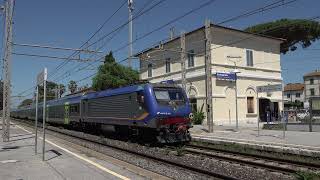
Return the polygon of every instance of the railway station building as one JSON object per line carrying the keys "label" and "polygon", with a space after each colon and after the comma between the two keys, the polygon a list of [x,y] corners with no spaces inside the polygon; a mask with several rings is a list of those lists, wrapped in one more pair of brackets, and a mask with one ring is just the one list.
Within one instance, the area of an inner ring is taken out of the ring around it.
{"label": "railway station building", "polygon": [[[200,109],[204,105],[203,111],[206,111],[206,83],[206,64],[211,66],[212,80],[212,104],[211,108],[213,121],[215,125],[235,125],[236,121],[236,90],[237,88],[238,120],[240,126],[256,125],[257,120],[266,121],[266,111],[271,112],[271,116],[275,121],[282,109],[282,91],[265,92],[257,93],[257,86],[265,86],[283,83],[282,82],[280,59],[280,44],[284,41],[280,39],[252,34],[241,30],[210,24],[209,28],[204,26],[187,33],[182,36],[172,38],[153,47],[150,47],[135,55],[140,61],[140,78],[154,83],[161,82],[165,80],[173,80],[181,85],[182,77],[183,61],[186,69],[185,72],[186,91],[192,105],[193,110]],[[237,81],[230,79],[220,78],[219,74],[231,74],[237,72]],[[208,56],[206,48],[206,43],[210,45]],[[205,57],[209,57],[209,64],[205,62]],[[206,37],[210,38],[209,44],[206,40]]]}

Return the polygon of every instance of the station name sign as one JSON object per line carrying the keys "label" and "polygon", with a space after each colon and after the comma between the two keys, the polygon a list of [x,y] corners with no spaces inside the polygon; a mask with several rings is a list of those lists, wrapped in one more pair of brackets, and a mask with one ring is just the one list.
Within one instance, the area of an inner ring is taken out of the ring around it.
{"label": "station name sign", "polygon": [[236,79],[236,75],[235,73],[231,73],[217,72],[216,74],[216,78],[219,80],[231,81],[235,81]]}
{"label": "station name sign", "polygon": [[257,91],[258,93],[265,92],[269,92],[282,91],[282,84],[274,84],[274,85],[258,86],[257,87]]}

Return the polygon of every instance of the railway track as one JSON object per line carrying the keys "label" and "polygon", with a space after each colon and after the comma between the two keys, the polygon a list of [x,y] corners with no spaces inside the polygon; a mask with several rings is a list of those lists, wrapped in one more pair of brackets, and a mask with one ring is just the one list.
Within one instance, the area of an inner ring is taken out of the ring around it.
{"label": "railway track", "polygon": [[249,165],[255,167],[261,168],[268,169],[272,171],[276,171],[282,173],[289,173],[294,174],[299,171],[316,171],[320,172],[320,164],[317,164],[305,162],[298,162],[293,160],[283,159],[279,159],[272,157],[268,157],[260,155],[250,155],[243,153],[237,153],[226,150],[217,149],[200,145],[188,144],[184,150],[189,153],[213,158],[231,162],[235,162],[241,164]]}
{"label": "railway track", "polygon": [[[254,168],[267,170],[271,172],[277,172],[283,174],[292,175],[299,171],[320,171],[320,164],[305,163],[288,160],[281,160],[274,158],[267,158],[264,156],[255,155],[250,155],[242,153],[236,153],[228,151],[219,150],[211,147],[189,144],[182,150],[196,157],[204,157],[212,159],[219,160],[233,164],[238,164],[246,166],[250,166]],[[150,161],[169,165],[170,167],[179,169],[183,171],[188,171],[197,174],[201,176],[212,177],[220,179],[243,179],[223,173],[215,172],[211,170],[189,164],[184,161],[177,161],[174,159],[167,158],[164,156],[157,156],[151,153],[146,153],[140,150],[117,144],[109,143],[109,140],[101,140],[101,137],[80,132],[48,126],[47,128],[50,134],[59,138],[78,144],[82,146],[89,143],[88,147],[95,147],[91,144],[96,144],[113,149],[142,158],[147,159]],[[23,124],[33,128],[33,124],[29,124],[31,123],[24,120]],[[92,150],[98,151],[102,148],[98,147]],[[138,145],[144,147],[146,146]]]}
{"label": "railway track", "polygon": [[[137,151],[133,149],[117,146],[111,145],[107,143],[96,140],[101,138],[100,137],[93,135],[85,135],[85,133],[61,129],[54,127],[48,126],[47,129],[47,133],[51,135],[68,141],[72,138],[74,140],[81,141],[81,145],[83,146],[83,144],[87,142],[102,145],[106,147],[118,150],[136,156],[147,159],[150,161],[157,162],[162,164],[166,164],[181,170],[182,169],[194,173],[201,175],[204,177],[210,177],[220,179],[222,179],[237,180],[238,178],[219,173],[218,173],[201,168],[200,168],[180,162],[166,159],[166,158],[154,156],[149,154]],[[18,123],[33,129],[33,124],[29,123],[31,122],[23,121],[22,123],[20,119]],[[92,149],[99,152],[100,148],[96,148],[98,149]],[[56,135],[57,133],[61,135],[57,136]],[[89,144],[90,148],[94,146],[90,145]]]}

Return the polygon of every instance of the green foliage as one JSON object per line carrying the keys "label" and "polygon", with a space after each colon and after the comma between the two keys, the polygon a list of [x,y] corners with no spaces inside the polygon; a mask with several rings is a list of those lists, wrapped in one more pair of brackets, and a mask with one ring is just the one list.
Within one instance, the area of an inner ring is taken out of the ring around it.
{"label": "green foliage", "polygon": [[281,44],[281,53],[285,54],[289,51],[293,51],[297,49],[297,45],[300,44],[304,48],[308,47],[314,42],[320,38],[320,23],[316,21],[301,19],[281,19],[276,21],[260,24],[247,28],[243,30],[251,33],[257,33],[273,37],[285,39],[286,41]]}
{"label": "green foliage", "polygon": [[297,172],[296,175],[296,179],[301,180],[320,180],[320,173],[311,172],[307,172],[301,171],[299,172]]}
{"label": "green foliage", "polygon": [[[47,81],[47,90],[46,88],[47,93],[46,100],[50,100],[55,99],[57,90],[58,90],[58,84],[57,84],[53,82]],[[43,93],[44,95],[43,89],[44,91],[43,86],[39,86],[39,102],[42,101],[43,101]],[[65,91],[65,86],[62,84],[60,84],[60,97]]]}
{"label": "green foliage", "polygon": [[175,155],[180,156],[186,155],[185,154],[186,152],[185,147],[186,146],[179,146],[175,148],[177,154]]}
{"label": "green foliage", "polygon": [[203,111],[204,104],[203,103],[200,109],[201,110],[198,110],[194,112],[193,111],[193,116],[192,120],[193,124],[198,125],[198,124],[202,124],[203,120],[205,119],[205,115]]}
{"label": "green foliage", "polygon": [[69,81],[68,88],[71,93],[72,94],[76,92],[77,88],[77,84],[74,80],[70,80],[72,81]]}
{"label": "green foliage", "polygon": [[26,106],[31,105],[33,101],[32,99],[26,99],[22,101],[18,107],[20,108]]}
{"label": "green foliage", "polygon": [[128,85],[133,83],[139,80],[139,73],[136,71],[128,67],[126,67],[115,62],[115,60],[112,54],[112,52],[110,52],[105,58],[104,64],[100,66],[97,74],[93,79],[93,83],[92,85],[93,89],[97,91],[102,90],[116,88]]}

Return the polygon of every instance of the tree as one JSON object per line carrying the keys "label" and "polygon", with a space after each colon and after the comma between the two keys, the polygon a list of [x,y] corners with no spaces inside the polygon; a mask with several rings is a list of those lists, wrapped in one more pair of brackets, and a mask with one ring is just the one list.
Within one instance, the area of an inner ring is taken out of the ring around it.
{"label": "tree", "polygon": [[[58,86],[59,85],[55,83],[50,81],[47,81],[46,86],[47,86],[46,91],[47,93],[46,100],[51,100],[56,98],[56,94]],[[42,101],[43,100],[43,96],[44,92],[42,91],[44,91],[43,86],[39,86],[39,101]],[[60,97],[65,91],[65,86],[62,84],[60,84]]]}
{"label": "tree", "polygon": [[112,52],[111,52],[105,56],[105,59],[104,64],[99,67],[97,75],[93,78],[93,82],[92,86],[94,90],[98,91],[112,88],[116,88],[132,84],[139,80],[139,73],[135,70],[131,69],[130,67],[126,67],[120,64],[118,64],[113,56]]}
{"label": "tree", "polygon": [[26,106],[30,105],[34,102],[33,101],[32,99],[26,99],[22,101],[18,107],[20,108]]}
{"label": "tree", "polygon": [[74,80],[70,80],[72,81],[69,81],[68,88],[71,93],[72,94],[76,92],[77,88],[77,84]]}
{"label": "tree", "polygon": [[316,21],[301,19],[281,19],[276,21],[255,25],[251,27],[246,28],[244,31],[261,34],[273,37],[285,39],[285,41],[281,45],[281,53],[285,54],[289,51],[293,51],[297,49],[297,45],[300,44],[304,48],[308,47],[314,42],[320,38],[320,23]]}

